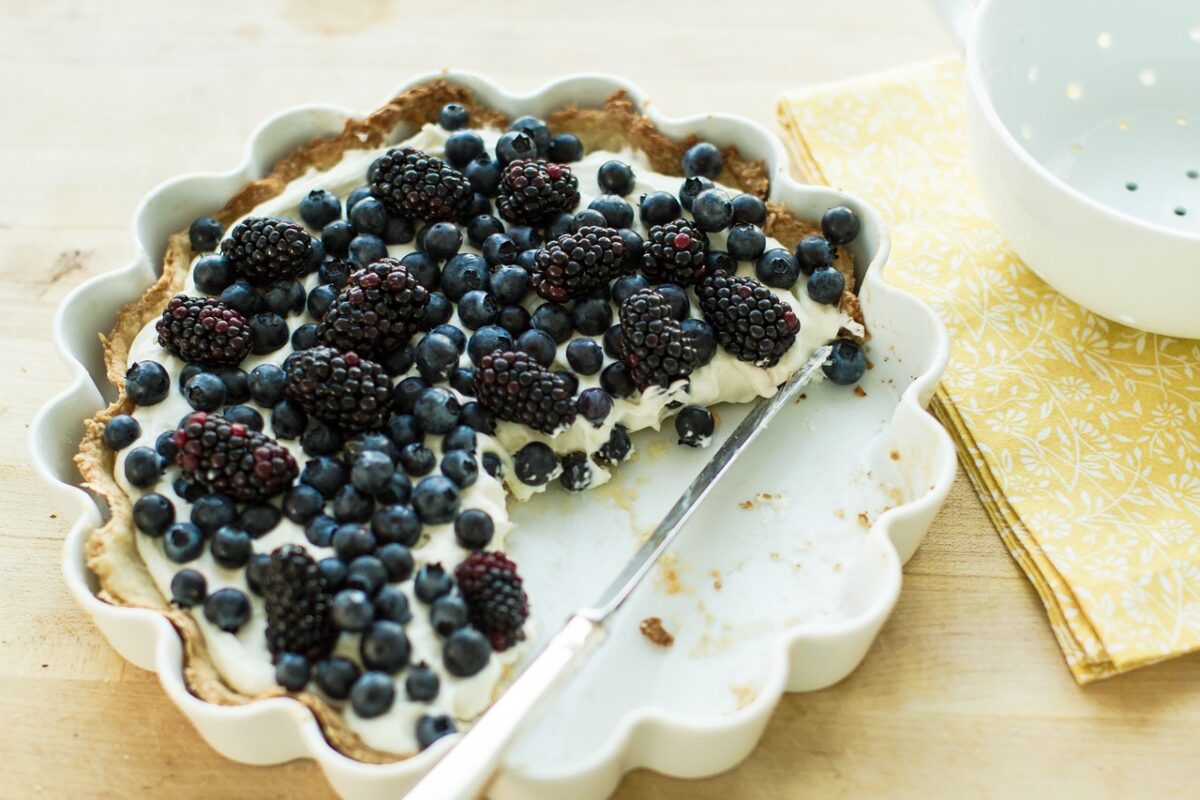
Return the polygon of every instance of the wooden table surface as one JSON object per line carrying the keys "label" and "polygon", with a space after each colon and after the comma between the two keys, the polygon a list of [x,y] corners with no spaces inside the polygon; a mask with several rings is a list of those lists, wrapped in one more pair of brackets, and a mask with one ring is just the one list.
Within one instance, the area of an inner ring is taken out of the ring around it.
{"label": "wooden table surface", "polygon": [[[922,0],[729,3],[693,0],[649,16],[646,2],[544,3],[316,1],[236,3],[4,2],[0,11],[0,172],[0,344],[5,362],[0,390],[0,653],[0,797],[329,797],[330,791],[311,761],[257,769],[225,760],[209,749],[162,693],[154,677],[121,661],[70,599],[59,576],[60,545],[67,527],[26,464],[25,437],[31,416],[67,379],[48,339],[53,309],[84,278],[122,266],[130,256],[129,219],[139,198],[156,183],[178,173],[232,167],[254,125],[282,107],[325,101],[363,110],[375,106],[406,76],[446,65],[477,69],[520,91],[572,70],[604,70],[634,79],[669,113],[719,110],[740,113],[771,126],[775,96],[789,87],[859,74],[945,53],[950,45]],[[737,769],[706,781],[678,781],[642,771],[627,776],[616,796],[628,798],[1073,796],[1193,796],[1200,703],[1200,659],[1184,658],[1084,689],[1073,684],[1032,590],[1005,551],[961,474],[947,506],[910,565],[898,607],[862,667],[842,684],[820,693],[784,697],[758,749]]]}

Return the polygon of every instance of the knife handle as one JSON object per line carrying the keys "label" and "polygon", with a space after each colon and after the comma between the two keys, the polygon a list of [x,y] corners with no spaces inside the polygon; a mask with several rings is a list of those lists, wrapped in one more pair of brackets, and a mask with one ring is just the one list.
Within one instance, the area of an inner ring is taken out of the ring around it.
{"label": "knife handle", "polygon": [[465,800],[482,796],[489,784],[506,749],[538,707],[561,687],[585,654],[604,637],[603,625],[588,617],[576,613],[476,723],[412,789],[406,796],[410,800]]}

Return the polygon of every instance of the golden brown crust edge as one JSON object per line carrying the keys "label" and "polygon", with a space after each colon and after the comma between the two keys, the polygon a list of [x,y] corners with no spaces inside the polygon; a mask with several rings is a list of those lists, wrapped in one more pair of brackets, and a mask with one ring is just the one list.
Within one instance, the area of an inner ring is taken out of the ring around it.
{"label": "golden brown crust edge", "polygon": [[[110,335],[101,337],[108,379],[120,391],[116,400],[84,423],[84,434],[75,460],[84,480],[83,485],[107,504],[108,521],[88,538],[86,561],[100,583],[99,597],[111,604],[151,609],[162,613],[178,630],[184,645],[184,679],[191,693],[217,705],[238,705],[269,697],[291,696],[313,711],[328,742],[340,753],[366,763],[389,763],[412,755],[383,752],[368,746],[346,725],[341,713],[312,692],[288,693],[280,689],[249,697],[227,686],[207,656],[203,635],[190,613],[168,602],[157,588],[137,550],[130,499],[115,481],[115,455],[100,440],[105,424],[116,415],[132,412],[133,404],[123,389],[130,345],[146,324],[160,315],[170,298],[182,290],[194,255],[186,231],[170,237],[160,278],[136,301],[120,309]],[[490,127],[504,127],[508,121],[502,114],[478,104],[468,91],[440,80],[405,91],[362,120],[349,120],[339,135],[309,142],[282,157],[267,176],[248,183],[214,215],[225,227],[263,202],[279,194],[287,184],[311,168],[329,169],[349,150],[381,147],[402,123],[414,127],[437,118],[438,110],[449,101],[466,105],[474,122]],[[632,147],[645,153],[656,171],[678,175],[681,153],[698,140],[694,135],[679,143],[666,138],[620,90],[607,98],[604,109],[565,108],[551,114],[548,120],[555,130],[574,133],[583,141],[586,150]],[[718,180],[764,198],[769,182],[763,162],[743,160],[735,148],[725,148],[725,167]],[[778,204],[769,203],[766,232],[790,248],[802,237],[818,231],[817,226],[800,220]],[[853,264],[848,253],[842,253],[837,261],[849,279],[842,306],[861,324],[854,288]]]}

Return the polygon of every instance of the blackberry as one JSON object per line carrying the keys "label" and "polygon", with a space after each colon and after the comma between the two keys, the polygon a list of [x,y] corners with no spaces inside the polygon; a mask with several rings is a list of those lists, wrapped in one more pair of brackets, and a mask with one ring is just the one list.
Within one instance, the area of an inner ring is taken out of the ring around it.
{"label": "blackberry", "polygon": [[236,225],[221,245],[221,251],[233,265],[236,272],[252,283],[259,284],[294,278],[301,274],[312,259],[313,245],[311,236],[301,225],[282,219],[258,217],[249,217]]}
{"label": "blackberry", "polygon": [[267,643],[273,658],[277,659],[284,653],[298,653],[313,662],[328,656],[337,640],[338,632],[332,622],[332,602],[325,580],[316,562],[303,546],[283,545],[272,552],[262,588],[267,619],[266,632]]}
{"label": "blackberry", "polygon": [[472,202],[474,192],[469,181],[462,173],[435,157],[414,148],[405,147],[390,150],[375,162],[375,168],[371,178],[374,194],[392,215],[412,220],[422,219],[431,222],[458,219]]}
{"label": "blackberry", "polygon": [[200,485],[209,491],[226,495],[236,501],[245,502],[261,501],[280,493],[289,487],[298,474],[296,462],[290,452],[270,437],[228,420],[223,416],[206,412],[194,412],[186,417],[173,436],[176,448],[175,463],[181,467],[184,482]]}
{"label": "blackberry", "polygon": [[525,639],[523,627],[529,613],[528,600],[515,564],[499,551],[472,552],[455,570],[455,576],[461,593],[469,608],[471,626],[487,636],[496,651],[502,651]]}
{"label": "blackberry", "polygon": [[341,350],[352,350],[365,357],[381,355],[403,346],[421,324],[430,294],[400,262],[390,258],[385,258],[351,274],[320,322],[318,334],[324,343]]}
{"label": "blackberry", "polygon": [[715,329],[719,343],[729,352],[740,360],[764,367],[774,366],[793,343],[801,325],[793,310],[768,288],[752,278],[732,276],[722,271],[714,271],[705,276],[696,286],[696,293],[703,316]]}
{"label": "blackberry", "polygon": [[625,242],[614,228],[594,226],[584,226],[574,233],[566,233],[547,243],[537,251],[534,269],[530,277],[531,287],[544,299],[559,302],[580,297],[606,285],[621,273],[626,250]]}
{"label": "blackberry", "polygon": [[642,271],[652,283],[670,282],[686,287],[696,282],[696,274],[703,268],[709,244],[706,232],[684,219],[680,218],[650,228],[643,250]]}
{"label": "blackberry", "polygon": [[212,297],[191,297],[181,294],[170,300],[156,326],[159,344],[172,353],[189,362],[213,366],[238,364],[251,350],[253,339],[247,317]]}
{"label": "blackberry", "polygon": [[571,391],[564,378],[551,372],[539,364],[527,352],[501,350],[482,356],[475,378],[475,388],[478,401],[500,419],[522,423],[548,435],[572,423],[576,415]]}
{"label": "blackberry", "polygon": [[620,305],[621,342],[623,361],[628,365],[632,379],[641,390],[653,385],[668,386],[677,379],[688,376],[699,363],[698,353],[691,336],[684,332],[679,322],[673,318],[671,303],[667,297],[652,287],[634,292]]}
{"label": "blackberry", "polygon": [[391,379],[382,365],[360,357],[353,351],[342,353],[330,347],[317,347],[307,350],[299,351],[286,361],[287,382],[284,395],[308,413],[348,431],[356,431],[381,428],[387,420],[392,398]]}
{"label": "blackberry", "polygon": [[573,210],[579,202],[578,181],[569,167],[560,164],[520,159],[509,162],[502,173],[497,204],[500,216],[510,223],[535,225],[560,213]]}

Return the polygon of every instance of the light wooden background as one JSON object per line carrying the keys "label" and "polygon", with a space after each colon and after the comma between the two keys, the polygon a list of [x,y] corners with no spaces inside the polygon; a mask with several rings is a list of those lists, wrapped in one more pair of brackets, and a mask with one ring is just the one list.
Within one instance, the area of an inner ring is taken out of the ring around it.
{"label": "light wooden background", "polygon": [[[3,0],[0,14],[0,510],[0,797],[318,798],[331,795],[317,769],[308,761],[258,769],[225,761],[208,748],[164,696],[154,678],[119,659],[70,600],[59,579],[60,546],[66,527],[26,466],[24,439],[31,415],[67,378],[49,343],[50,316],[66,292],[89,276],[124,265],[130,254],[129,218],[139,198],[157,182],[183,171],[225,169],[238,161],[245,137],[261,119],[286,106],[319,101],[370,109],[408,75],[448,65],[481,70],[519,91],[575,69],[614,71],[640,84],[668,114],[715,110],[741,113],[773,127],[774,97],[789,87],[872,71],[947,52],[949,44],[922,0],[819,0],[736,3],[701,0],[656,4],[619,0],[544,3],[466,2],[264,2],[142,3]],[[1082,690],[1071,681],[1033,593],[1002,547],[961,475],[951,499],[907,573],[900,605],[861,669],[833,690],[784,698],[758,750],[738,768],[714,779],[688,783],[638,771],[617,792],[620,798],[862,797],[1197,796],[1196,752],[1200,744],[1200,659],[1185,658]]]}

